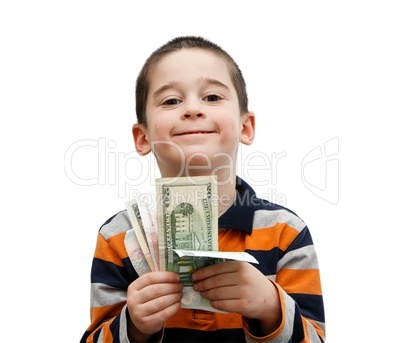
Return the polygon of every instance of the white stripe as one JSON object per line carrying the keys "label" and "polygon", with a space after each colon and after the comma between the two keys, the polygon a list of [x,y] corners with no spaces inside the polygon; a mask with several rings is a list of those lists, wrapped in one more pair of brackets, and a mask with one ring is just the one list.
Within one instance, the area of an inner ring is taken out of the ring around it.
{"label": "white stripe", "polygon": [[102,283],[91,283],[91,308],[101,307],[108,306],[125,301],[126,301],[126,292],[125,290],[109,286]]}
{"label": "white stripe", "polygon": [[325,323],[319,321],[315,321],[315,322],[323,331],[325,334]]}
{"label": "white stripe", "polygon": [[265,275],[266,277],[267,278],[275,282],[276,282],[276,274],[272,274],[274,275]]}
{"label": "white stripe", "polygon": [[282,331],[279,336],[278,336],[271,342],[289,342],[293,332],[294,321],[295,309],[295,302],[286,292],[281,289],[281,291],[285,301],[285,313],[286,319],[284,327]]}
{"label": "white stripe", "polygon": [[130,343],[127,332],[127,322],[126,311],[127,305],[126,305],[122,308],[121,312],[119,326],[119,339],[120,343]]}
{"label": "white stripe", "polygon": [[276,210],[272,211],[266,210],[257,210],[254,215],[253,228],[255,229],[271,227],[275,226],[278,223],[284,223],[300,232],[305,228],[306,224],[298,217],[292,213],[286,210]]}
{"label": "white stripe", "polygon": [[106,240],[113,236],[131,229],[131,224],[130,222],[126,211],[121,211],[123,212],[118,213],[111,221],[102,227],[100,231],[103,236]]}
{"label": "white stripe", "polygon": [[311,343],[312,342],[320,342],[320,339],[316,331],[315,330],[314,326],[307,320],[307,325],[308,335]]}
{"label": "white stripe", "polygon": [[302,270],[307,269],[318,269],[318,262],[316,253],[313,245],[308,245],[295,250],[289,252],[284,255],[282,259],[278,261],[277,270],[284,269],[282,268]]}
{"label": "white stripe", "polygon": [[98,337],[97,343],[98,342],[99,343],[103,343],[103,332],[104,334],[103,328],[102,328]]}

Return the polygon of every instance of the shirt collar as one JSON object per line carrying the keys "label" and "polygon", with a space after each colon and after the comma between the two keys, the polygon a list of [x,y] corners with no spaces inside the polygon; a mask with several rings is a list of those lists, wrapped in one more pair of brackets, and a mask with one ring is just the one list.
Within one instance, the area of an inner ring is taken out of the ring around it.
{"label": "shirt collar", "polygon": [[236,199],[232,206],[222,215],[218,218],[218,224],[219,228],[235,229],[243,231],[251,235],[252,230],[255,208],[254,203],[255,205],[256,195],[253,189],[243,180],[239,177],[236,177]]}

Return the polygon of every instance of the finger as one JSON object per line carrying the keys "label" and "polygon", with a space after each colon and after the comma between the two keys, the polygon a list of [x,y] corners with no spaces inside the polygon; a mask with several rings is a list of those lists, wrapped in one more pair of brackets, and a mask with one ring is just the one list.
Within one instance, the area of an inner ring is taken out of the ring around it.
{"label": "finger", "polygon": [[179,293],[173,293],[161,296],[153,299],[141,305],[142,309],[142,312],[147,316],[163,311],[167,308],[168,308],[177,303],[180,303],[182,296],[182,292],[177,292]]}
{"label": "finger", "polygon": [[164,296],[171,294],[179,293],[181,294],[183,288],[183,284],[176,282],[178,283],[162,283],[154,284],[147,286],[140,291],[138,291],[142,294],[139,296],[141,299],[141,303],[145,303],[154,299],[157,299]]}
{"label": "finger", "polygon": [[224,273],[231,273],[236,271],[238,267],[239,261],[226,261],[228,262],[224,262],[215,264],[199,269],[192,274],[192,276],[193,280],[197,281],[205,279],[213,276],[216,275]]}
{"label": "finger", "polygon": [[202,291],[200,291],[201,296],[207,299],[212,300],[233,300],[242,298],[244,295],[241,289],[240,290],[238,286],[227,286],[229,287],[225,287],[213,288],[208,290]]}
{"label": "finger", "polygon": [[140,319],[162,310],[168,307],[181,300],[182,296],[182,290],[183,286],[180,284],[167,284],[166,287],[169,291],[169,287],[176,286],[176,290],[173,287],[172,292],[156,297],[153,295],[148,295],[144,296],[144,293],[153,286],[148,286],[147,289],[132,293],[127,299],[127,304],[132,318]]}
{"label": "finger", "polygon": [[197,282],[193,285],[194,290],[200,292],[206,291],[214,289],[229,287],[238,285],[238,276],[236,273],[232,272],[233,273],[227,273],[215,275],[205,279],[203,279]]}
{"label": "finger", "polygon": [[137,279],[130,285],[134,290],[139,291],[144,288],[150,285],[162,283],[175,283],[180,281],[180,277],[177,273],[156,271],[156,272],[147,273],[141,276]]}
{"label": "finger", "polygon": [[228,312],[236,312],[240,314],[244,315],[248,313],[247,306],[246,302],[245,304],[241,299],[228,299],[224,300],[211,300],[210,303],[212,307],[218,310]]}
{"label": "finger", "polygon": [[137,308],[133,311],[132,315],[130,311],[130,316],[136,328],[141,332],[148,334],[152,334],[160,330],[164,322],[176,314],[179,310],[181,306],[181,301],[175,301],[171,305],[164,308],[157,312],[150,313],[143,313]]}

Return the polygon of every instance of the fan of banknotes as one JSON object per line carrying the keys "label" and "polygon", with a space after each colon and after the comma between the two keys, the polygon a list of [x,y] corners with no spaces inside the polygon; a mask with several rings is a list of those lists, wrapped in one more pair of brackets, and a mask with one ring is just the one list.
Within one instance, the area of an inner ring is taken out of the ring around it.
{"label": "fan of banknotes", "polygon": [[132,199],[125,204],[133,228],[127,232],[125,238],[125,244],[127,252],[136,272],[140,275],[153,271],[172,271],[178,273],[184,286],[182,302],[182,307],[212,311],[218,311],[211,307],[210,303],[192,288],[193,282],[191,276],[194,271],[205,266],[229,260],[240,260],[252,263],[259,263],[252,256],[244,252],[218,252],[218,203],[217,184],[215,176],[197,176],[199,177],[161,178],[156,180],[156,193],[145,197],[145,199],[155,199],[155,201],[143,201],[139,199]]}

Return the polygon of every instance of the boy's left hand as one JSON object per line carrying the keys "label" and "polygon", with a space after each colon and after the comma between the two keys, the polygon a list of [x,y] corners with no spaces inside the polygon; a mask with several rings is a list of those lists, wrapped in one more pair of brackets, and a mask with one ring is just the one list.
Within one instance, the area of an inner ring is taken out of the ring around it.
{"label": "boy's left hand", "polygon": [[276,287],[257,269],[249,263],[240,261],[229,261],[212,265],[198,270],[191,275],[196,282],[193,287],[196,291],[200,292],[203,297],[209,299],[212,306],[217,309],[229,312],[236,312],[245,317],[259,320],[263,331],[266,335],[272,332],[280,325],[281,319],[281,312],[279,296]]}

